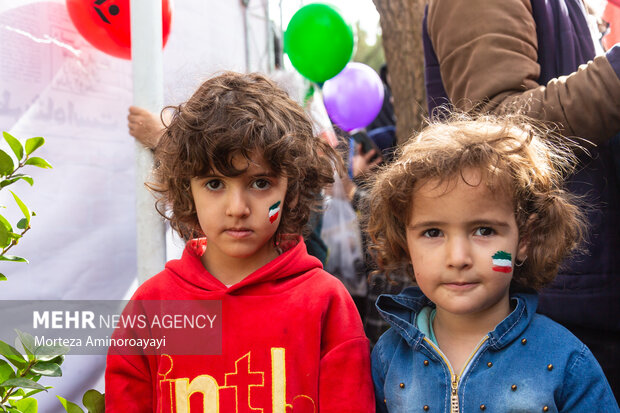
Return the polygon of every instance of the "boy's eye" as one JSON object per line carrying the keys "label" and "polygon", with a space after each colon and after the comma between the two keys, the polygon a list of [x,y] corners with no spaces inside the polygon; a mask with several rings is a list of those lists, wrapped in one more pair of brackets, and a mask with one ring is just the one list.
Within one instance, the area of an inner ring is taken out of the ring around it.
{"label": "boy's eye", "polygon": [[424,237],[433,238],[441,236],[442,234],[441,230],[434,228],[433,229],[429,229],[425,231],[424,231],[423,235]]}
{"label": "boy's eye", "polygon": [[495,232],[492,228],[486,227],[481,227],[477,229],[476,228],[475,235],[480,236],[490,236],[494,234],[495,234]]}
{"label": "boy's eye", "polygon": [[206,187],[211,190],[218,190],[222,188],[223,184],[221,180],[217,179],[214,179],[207,181],[205,184]]}
{"label": "boy's eye", "polygon": [[252,183],[252,187],[256,189],[263,190],[268,189],[271,185],[271,184],[268,180],[264,179],[257,179]]}

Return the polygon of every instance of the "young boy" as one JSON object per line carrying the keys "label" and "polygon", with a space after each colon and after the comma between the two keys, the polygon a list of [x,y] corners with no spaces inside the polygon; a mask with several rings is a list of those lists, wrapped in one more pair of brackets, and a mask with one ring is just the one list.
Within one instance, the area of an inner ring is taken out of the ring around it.
{"label": "young boy", "polygon": [[333,180],[333,165],[338,163],[338,156],[329,146],[312,135],[312,127],[301,108],[271,82],[259,74],[246,75],[228,72],[207,80],[186,103],[178,107],[156,148],[156,182],[149,187],[159,194],[158,209],[182,236],[190,239],[181,259],[169,262],[164,270],[143,284],[132,300],[220,300],[222,308],[222,352],[216,355],[136,355],[108,354],[106,374],[106,410],[114,412],[365,412],[375,411],[369,360],[369,346],[353,301],[341,283],[323,270],[319,261],[308,255],[301,234],[319,192]]}

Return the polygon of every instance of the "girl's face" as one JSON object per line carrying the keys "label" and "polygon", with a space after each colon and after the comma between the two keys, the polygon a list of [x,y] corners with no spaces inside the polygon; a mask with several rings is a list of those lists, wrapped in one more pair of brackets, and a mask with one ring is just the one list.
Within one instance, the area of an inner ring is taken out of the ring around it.
{"label": "girl's face", "polygon": [[277,256],[273,238],[281,219],[287,187],[287,178],[275,175],[261,156],[252,156],[250,162],[241,156],[235,156],[232,161],[234,168],[247,169],[243,174],[233,177],[225,176],[215,172],[205,177],[191,179],[191,191],[197,212],[199,224],[207,239],[207,247],[202,259],[203,264],[215,276],[219,278],[212,269],[225,268],[230,270],[243,269],[251,272],[259,268]]}
{"label": "girl's face", "polygon": [[[459,316],[464,315],[502,320],[509,312],[509,289],[515,260],[523,261],[526,257],[526,243],[520,242],[512,198],[502,193],[492,194],[476,169],[462,171],[465,181],[459,176],[445,184],[438,185],[436,180],[427,181],[416,187],[412,197],[412,210],[407,228],[407,244],[417,284],[427,297],[437,305],[437,317],[443,312]],[[477,184],[472,186],[465,182]]]}

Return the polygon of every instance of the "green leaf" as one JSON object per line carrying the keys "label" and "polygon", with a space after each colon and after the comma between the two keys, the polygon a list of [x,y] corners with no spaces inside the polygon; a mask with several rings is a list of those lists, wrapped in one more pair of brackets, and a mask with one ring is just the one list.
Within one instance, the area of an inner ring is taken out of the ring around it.
{"label": "green leaf", "polygon": [[45,143],[45,142],[44,138],[40,137],[33,137],[35,138],[31,138],[27,139],[25,146],[27,156],[28,155],[29,155]]}
{"label": "green leaf", "polygon": [[7,179],[0,181],[0,189],[1,189],[9,185],[10,185],[19,180],[24,180],[30,184],[31,186],[35,183],[34,182],[33,178],[27,175],[23,174],[15,174],[9,179]]}
{"label": "green leaf", "polygon": [[3,226],[7,231],[12,232],[13,230],[11,225],[8,220],[6,220],[1,214],[0,216],[0,226]]}
{"label": "green leaf", "polygon": [[15,330],[24,349],[28,355],[32,356],[34,352],[35,346],[35,341],[33,336],[28,333],[15,329]]}
{"label": "green leaf", "polygon": [[18,377],[16,378],[12,378],[0,383],[0,387],[19,387],[23,388],[36,389],[45,390],[45,387],[29,379]]}
{"label": "green leaf", "polygon": [[105,413],[105,396],[98,391],[94,389],[90,389],[85,393],[83,397],[82,402],[84,406],[88,411],[88,413]]}
{"label": "green leaf", "polygon": [[84,411],[77,405],[76,404],[69,401],[60,396],[57,396],[63,406],[68,413],[84,413]]}
{"label": "green leaf", "polygon": [[28,363],[17,349],[2,341],[0,341],[0,354],[4,356],[9,362],[20,369],[26,367]]}
{"label": "green leaf", "polygon": [[63,355],[61,355],[56,357],[49,361],[56,363],[60,366],[64,363],[65,359],[65,356]]}
{"label": "green leaf", "polygon": [[26,229],[29,224],[28,220],[25,218],[21,218],[16,225],[18,229]]}
{"label": "green leaf", "polygon": [[[66,346],[59,345],[55,346],[40,346],[35,349],[34,352],[35,359],[42,361],[51,361],[58,357],[63,355],[69,352],[70,347]],[[60,364],[59,362],[55,364]]]}
{"label": "green leaf", "polygon": [[52,386],[45,386],[45,388],[43,389],[38,389],[32,390],[26,393],[25,392],[24,398],[30,397],[35,394],[39,393],[43,391],[47,391],[47,390],[52,388]]}
{"label": "green leaf", "polygon": [[[13,240],[18,241],[21,237],[22,239],[22,235],[19,234],[14,232],[10,232],[9,235]],[[17,242],[16,243],[17,245]]]}
{"label": "green leaf", "polygon": [[4,139],[6,140],[9,145],[19,161],[22,159],[24,149],[22,145],[19,141],[18,139],[17,139],[7,132],[3,132]]}
{"label": "green leaf", "polygon": [[10,397],[13,400],[18,400],[24,397],[26,392],[21,388],[16,388],[18,389],[14,389],[14,390]]}
{"label": "green leaf", "polygon": [[59,365],[55,363],[51,362],[38,362],[33,366],[31,367],[31,371],[35,373],[43,376],[58,377],[62,376],[62,372]]}
{"label": "green leaf", "polygon": [[30,210],[28,208],[21,200],[13,191],[9,191],[13,196],[21,211],[24,216],[29,224],[31,216]]}
{"label": "green leaf", "polygon": [[18,160],[18,161],[22,159],[23,155],[24,148],[23,147],[19,140],[7,132],[2,132],[4,138],[11,148],[13,152]]}
{"label": "green leaf", "polygon": [[7,278],[4,274],[0,273],[0,281],[6,281],[7,279]]}
{"label": "green leaf", "polygon": [[7,230],[6,226],[1,223],[0,224],[0,249],[4,249],[5,248],[11,243],[12,239],[11,232]]}
{"label": "green leaf", "polygon": [[38,406],[37,401],[36,399],[30,398],[25,398],[14,402],[14,406],[19,409],[22,413],[37,413]]}
{"label": "green leaf", "polygon": [[22,257],[10,255],[0,255],[0,261],[22,262],[27,263],[29,261]]}
{"label": "green leaf", "polygon": [[11,378],[15,377],[15,373],[13,369],[9,363],[4,360],[0,359],[0,382],[2,382],[10,378]]}
{"label": "green leaf", "polygon": [[0,150],[0,176],[9,176],[13,171],[14,173],[14,166],[13,159],[7,153],[2,150]]}
{"label": "green leaf", "polygon": [[52,167],[45,159],[38,157],[32,157],[28,159],[27,159],[25,163],[25,165],[38,166],[36,167],[45,168],[52,168]]}

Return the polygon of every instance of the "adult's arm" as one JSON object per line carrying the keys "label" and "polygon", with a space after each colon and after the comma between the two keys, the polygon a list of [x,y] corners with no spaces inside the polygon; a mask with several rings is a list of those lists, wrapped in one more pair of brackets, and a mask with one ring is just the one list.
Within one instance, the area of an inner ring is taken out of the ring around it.
{"label": "adult's arm", "polygon": [[135,106],[130,106],[128,117],[128,127],[130,135],[137,139],[141,144],[150,149],[154,149],[158,142],[163,132],[164,126],[159,116],[141,107]]}
{"label": "adult's arm", "polygon": [[537,83],[540,72],[537,56],[538,47],[535,22],[529,0],[430,0],[428,12],[428,32],[440,65],[442,80],[449,98],[456,107],[463,110],[478,109],[499,114],[520,108],[524,114],[537,119],[556,123],[564,135],[584,137],[598,143],[605,141],[620,130],[620,46],[616,46],[603,55],[582,66],[574,73],[554,79],[542,86]]}

